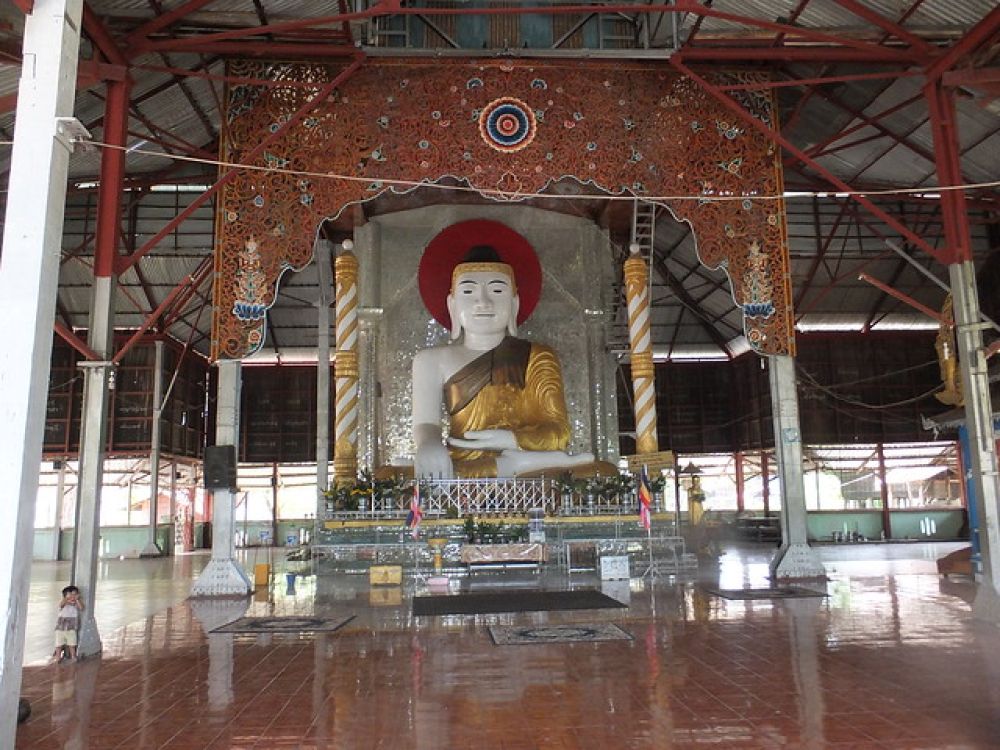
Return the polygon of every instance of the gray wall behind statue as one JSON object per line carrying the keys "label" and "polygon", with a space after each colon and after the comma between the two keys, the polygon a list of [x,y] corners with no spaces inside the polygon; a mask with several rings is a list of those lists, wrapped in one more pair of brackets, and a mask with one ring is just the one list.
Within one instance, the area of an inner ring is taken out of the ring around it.
{"label": "gray wall behind statue", "polygon": [[448,343],[448,332],[429,315],[418,292],[417,270],[422,251],[439,232],[457,222],[473,219],[493,219],[522,234],[538,253],[543,275],[541,298],[534,312],[519,329],[519,336],[554,347],[561,361],[572,434],[570,451],[594,451],[599,457],[616,460],[618,443],[614,360],[605,352],[613,266],[607,234],[589,220],[522,206],[460,206],[440,205],[378,216],[356,231],[357,253],[360,264],[361,308],[374,311],[373,352],[365,359],[374,368],[375,398],[363,393],[360,446],[371,446],[371,462],[378,465],[412,458],[411,413],[411,363],[417,350]]}

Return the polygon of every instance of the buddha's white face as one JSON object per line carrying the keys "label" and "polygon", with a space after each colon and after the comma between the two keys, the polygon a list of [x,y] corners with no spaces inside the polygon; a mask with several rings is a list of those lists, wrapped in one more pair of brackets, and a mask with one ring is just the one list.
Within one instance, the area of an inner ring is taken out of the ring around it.
{"label": "buddha's white face", "polygon": [[452,292],[448,298],[448,308],[452,319],[453,337],[457,338],[459,330],[463,330],[468,334],[498,334],[506,331],[515,332],[518,300],[508,276],[500,271],[469,271],[458,276]]}

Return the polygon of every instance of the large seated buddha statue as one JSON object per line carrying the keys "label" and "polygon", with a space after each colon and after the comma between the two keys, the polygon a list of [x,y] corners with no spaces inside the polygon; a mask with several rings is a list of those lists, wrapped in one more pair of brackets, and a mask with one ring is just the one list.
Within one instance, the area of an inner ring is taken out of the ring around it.
{"label": "large seated buddha statue", "polygon": [[[519,300],[514,268],[503,261],[492,246],[478,245],[453,269],[446,307],[450,316],[451,344],[418,351],[413,362],[413,432],[416,448],[414,467],[416,476],[441,478],[464,477],[511,477],[548,471],[553,474],[570,468],[593,464],[593,454],[571,454],[566,451],[570,438],[560,365],[555,352],[547,346],[516,338]],[[447,441],[442,434],[441,404],[447,412],[449,427]]]}

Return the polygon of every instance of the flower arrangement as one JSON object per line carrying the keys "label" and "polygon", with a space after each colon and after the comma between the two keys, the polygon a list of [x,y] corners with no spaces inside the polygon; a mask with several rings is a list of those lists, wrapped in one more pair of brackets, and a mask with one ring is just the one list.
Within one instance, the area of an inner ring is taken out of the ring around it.
{"label": "flower arrangement", "polygon": [[492,523],[469,516],[464,520],[464,532],[468,543],[500,544],[505,543],[515,543],[527,540],[528,536],[528,528],[526,524]]}
{"label": "flower arrangement", "polygon": [[606,502],[626,498],[635,490],[636,480],[631,474],[623,473],[608,475],[598,475],[591,477],[574,477],[571,472],[565,472],[555,479],[560,492],[564,495],[574,495],[580,497],[591,497]]}
{"label": "flower arrangement", "polygon": [[328,512],[354,512],[363,507],[371,508],[377,505],[385,509],[396,507],[398,502],[400,508],[405,507],[404,498],[407,498],[410,491],[409,481],[396,476],[378,480],[367,470],[363,470],[353,483],[342,483],[323,492]]}

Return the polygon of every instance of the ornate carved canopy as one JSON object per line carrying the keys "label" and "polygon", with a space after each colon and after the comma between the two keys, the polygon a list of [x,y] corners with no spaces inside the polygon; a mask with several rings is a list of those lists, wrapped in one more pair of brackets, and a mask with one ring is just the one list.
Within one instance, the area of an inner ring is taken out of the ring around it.
{"label": "ornate carved canopy", "polygon": [[[743,310],[746,334],[756,352],[789,355],[794,347],[780,156],[770,141],[743,126],[693,82],[656,64],[566,62],[399,60],[368,61],[321,101],[317,96],[343,69],[319,64],[251,62],[231,63],[232,76],[276,83],[237,85],[228,92],[222,159],[242,166],[224,187],[219,201],[212,358],[242,358],[263,345],[266,309],[274,302],[281,273],[310,263],[318,224],[351,203],[371,198],[388,189],[405,190],[451,178],[498,200],[517,200],[544,191],[549,183],[567,176],[598,187],[611,196],[634,196],[666,205],[678,219],[692,223],[701,262],[711,268],[723,267],[730,277],[734,300]],[[773,103],[767,92],[740,91],[746,109],[769,125],[774,119]],[[757,74],[735,73],[721,76],[735,83],[754,80]]]}

